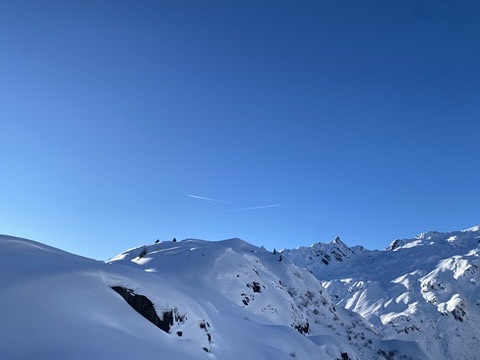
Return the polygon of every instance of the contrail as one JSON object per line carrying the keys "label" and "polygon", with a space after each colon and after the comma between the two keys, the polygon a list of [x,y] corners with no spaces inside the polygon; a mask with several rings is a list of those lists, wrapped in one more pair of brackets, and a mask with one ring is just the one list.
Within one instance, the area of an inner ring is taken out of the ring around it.
{"label": "contrail", "polygon": [[187,196],[192,198],[204,200],[216,202],[220,203],[229,204],[230,204],[230,202],[222,200],[215,199],[201,196],[197,195],[187,194]]}
{"label": "contrail", "polygon": [[219,211],[200,213],[170,217],[171,219],[175,219],[189,217],[201,216],[219,214],[235,212],[247,211],[254,210],[279,207],[282,205],[280,204],[271,204],[269,205],[265,205],[249,207],[233,209],[229,210]]}
{"label": "contrail", "polygon": [[242,208],[235,209],[222,211],[222,213],[237,212],[241,211],[245,211],[261,209],[270,208],[279,207],[282,205],[280,204],[272,204],[270,205],[265,205],[257,206]]}

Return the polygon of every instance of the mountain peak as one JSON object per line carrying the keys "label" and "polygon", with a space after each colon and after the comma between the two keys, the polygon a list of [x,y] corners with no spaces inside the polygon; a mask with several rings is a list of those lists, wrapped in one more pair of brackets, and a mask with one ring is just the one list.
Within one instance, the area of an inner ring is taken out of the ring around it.
{"label": "mountain peak", "polygon": [[475,225],[477,226],[474,226],[470,228],[463,230],[463,232],[480,232],[480,225]]}
{"label": "mountain peak", "polygon": [[333,240],[330,242],[334,244],[346,246],[342,241],[339,236],[336,236],[334,240]]}

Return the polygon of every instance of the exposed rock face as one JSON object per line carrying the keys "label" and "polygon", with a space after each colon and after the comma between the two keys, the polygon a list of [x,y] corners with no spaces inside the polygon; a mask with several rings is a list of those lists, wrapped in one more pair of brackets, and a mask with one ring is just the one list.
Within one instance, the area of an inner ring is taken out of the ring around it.
{"label": "exposed rock face", "polygon": [[168,333],[170,329],[173,324],[174,316],[173,310],[169,311],[163,313],[161,320],[156,312],[155,308],[153,304],[146,296],[137,294],[133,290],[117,286],[113,286],[112,289],[122,296],[129,305],[140,314],[152,323],[162,330]]}

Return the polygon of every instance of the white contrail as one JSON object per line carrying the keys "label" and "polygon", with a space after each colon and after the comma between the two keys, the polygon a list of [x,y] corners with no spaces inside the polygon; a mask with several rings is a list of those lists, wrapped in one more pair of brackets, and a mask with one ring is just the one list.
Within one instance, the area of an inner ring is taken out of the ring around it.
{"label": "white contrail", "polygon": [[200,213],[170,217],[170,218],[175,219],[180,218],[191,217],[200,216],[211,215],[227,213],[236,212],[255,210],[262,209],[279,207],[282,205],[280,204],[271,204],[269,205],[265,205],[249,207],[233,209],[229,210],[219,211]]}
{"label": "white contrail", "polygon": [[242,208],[235,209],[222,211],[222,213],[237,212],[241,211],[245,211],[261,209],[270,208],[279,207],[282,205],[280,204],[272,204],[270,205],[265,205],[257,206]]}
{"label": "white contrail", "polygon": [[204,200],[216,202],[220,203],[229,204],[230,204],[230,202],[222,200],[215,199],[201,196],[197,195],[187,194],[187,196],[192,198]]}

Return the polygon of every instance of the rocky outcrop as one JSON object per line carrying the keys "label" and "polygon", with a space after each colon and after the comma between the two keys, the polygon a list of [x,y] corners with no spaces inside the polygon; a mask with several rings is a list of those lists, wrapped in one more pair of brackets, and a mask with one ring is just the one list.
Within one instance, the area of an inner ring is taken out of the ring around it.
{"label": "rocky outcrop", "polygon": [[177,321],[180,320],[174,310],[164,311],[161,319],[157,313],[153,304],[150,299],[143,295],[136,294],[133,290],[118,286],[110,287],[125,299],[125,301],[136,311],[156,326],[165,332],[169,333],[170,329],[173,324],[175,317]]}

